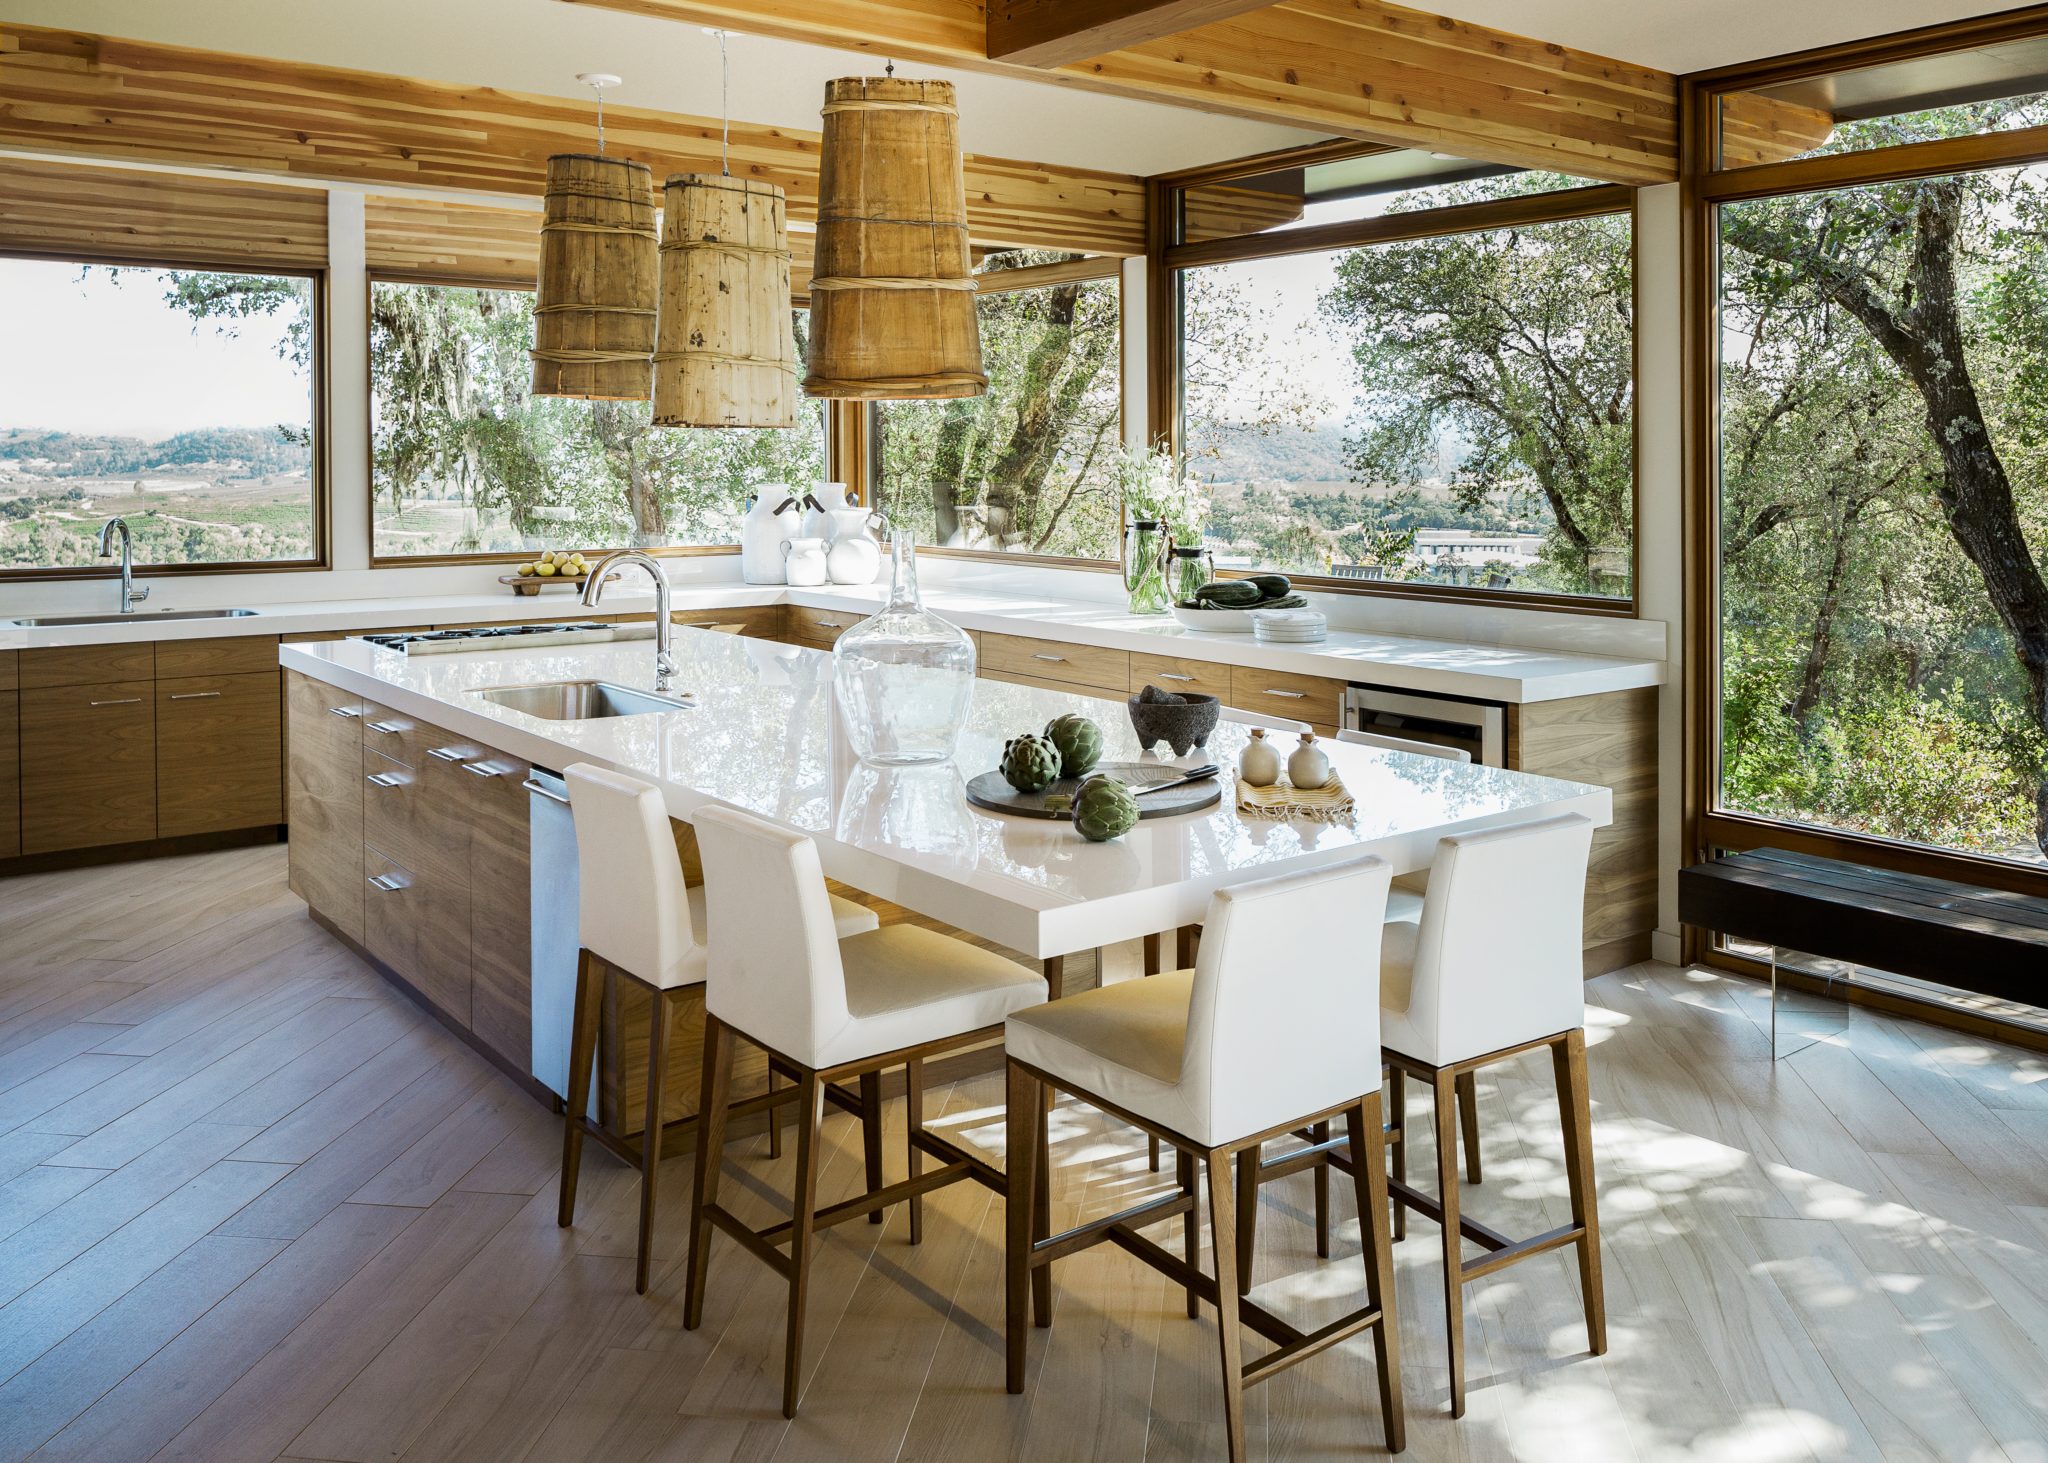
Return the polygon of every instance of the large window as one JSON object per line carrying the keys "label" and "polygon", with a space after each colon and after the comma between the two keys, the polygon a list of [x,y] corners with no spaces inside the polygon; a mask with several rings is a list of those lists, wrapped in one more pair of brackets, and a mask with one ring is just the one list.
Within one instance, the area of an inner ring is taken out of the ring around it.
{"label": "large window", "polygon": [[1988,143],[2039,116],[2038,96],[1947,105],[1918,116],[1866,99],[1872,121],[1840,121],[1825,144],[1841,180],[1815,187],[1812,162],[1793,189],[1776,188],[1767,163],[1727,175],[1711,221],[1719,262],[1718,456],[1714,494],[1719,615],[1714,756],[1707,772],[1711,821],[1759,820],[2003,861],[2048,862],[2048,434],[2048,162],[1992,165],[1998,155],[2048,157],[2048,134],[1982,148],[1985,166],[1887,179],[1884,149],[1925,139],[1969,137]]}
{"label": "large window", "polygon": [[[1427,166],[1402,190],[1379,153],[1376,178],[1305,195],[1300,218],[1251,237],[1193,237],[1168,252],[1178,288],[1179,440],[1213,497],[1205,534],[1222,568],[1265,569],[1428,593],[1444,588],[1626,606],[1632,594],[1634,507],[1633,267],[1631,214],[1625,189],[1585,189],[1554,175],[1500,173],[1438,181]],[[1218,184],[1187,189],[1180,220],[1184,234],[1218,214]]]}
{"label": "large window", "polygon": [[896,525],[911,527],[921,543],[963,549],[1101,559],[1116,556],[1120,518],[1114,475],[1120,449],[1119,288],[1115,277],[1061,278],[1044,284],[1047,256],[1018,252],[985,266],[978,304],[987,395],[954,401],[881,403],[872,417],[870,452],[872,498]]}
{"label": "large window", "polygon": [[49,259],[0,258],[0,332],[11,345],[0,353],[0,572],[64,570],[98,565],[98,526],[116,514],[130,523],[135,563],[152,567],[311,563],[318,555],[314,385],[319,348],[314,279],[304,276],[92,265]]}
{"label": "large window", "polygon": [[[529,395],[533,295],[527,291],[376,281],[371,296],[373,539],[376,557],[522,553],[549,547],[673,546],[735,543],[748,498],[763,484],[784,483],[803,490],[826,476],[824,404],[804,399],[796,429],[654,429],[649,403],[578,401]],[[801,359],[807,315],[799,310],[794,319]]]}

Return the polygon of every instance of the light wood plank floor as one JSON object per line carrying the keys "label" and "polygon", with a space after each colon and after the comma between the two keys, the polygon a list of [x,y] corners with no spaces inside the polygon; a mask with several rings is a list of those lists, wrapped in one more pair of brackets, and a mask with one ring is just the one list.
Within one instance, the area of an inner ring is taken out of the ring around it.
{"label": "light wood plank floor", "polygon": [[[556,1122],[314,927],[283,885],[283,850],[273,847],[0,882],[0,1457],[253,1459],[1178,1460],[1221,1456],[1213,1323],[1188,1321],[1167,1282],[1106,1246],[1058,1267],[1055,1328],[1034,1336],[1030,1394],[1008,1399],[1000,1384],[1000,1205],[976,1187],[932,1197],[924,1245],[906,1245],[903,1214],[830,1232],[812,1285],[808,1389],[795,1424],[777,1415],[781,1298],[767,1270],[720,1242],[702,1331],[679,1328],[686,1163],[669,1164],[654,1291],[632,1294],[635,1182],[593,1145],[576,1229],[554,1226]],[[1863,1011],[1807,1002],[1784,1023],[1796,1056],[1770,1063],[1758,987],[1649,964],[1590,984],[1591,1068],[1613,1350],[1586,1358],[1569,1259],[1548,1255],[1475,1287],[1467,1419],[1447,1418],[1435,1229],[1417,1219],[1397,1252],[1411,1451],[1417,1459],[2044,1459],[2048,1449],[2048,1060]],[[1565,1189],[1547,1063],[1539,1056],[1480,1076],[1486,1174],[1467,1211],[1522,1233],[1562,1222]],[[1379,1452],[1368,1351],[1348,1345],[1253,1391],[1248,1422],[1258,1457],[1315,1460]],[[1306,1175],[1265,1192],[1257,1276],[1262,1299],[1310,1317],[1348,1306],[1359,1283],[1355,1218],[1340,1198],[1339,1258],[1318,1268],[1308,1239]],[[1131,1132],[1064,1103],[1055,1117],[1058,1223],[1125,1205],[1157,1184]],[[946,1126],[975,1144],[999,1145],[998,1082],[983,1077],[932,1094]],[[767,1215],[788,1174],[753,1145],[734,1145],[734,1191]],[[852,1193],[860,1172],[858,1136],[834,1119],[821,1198]]]}

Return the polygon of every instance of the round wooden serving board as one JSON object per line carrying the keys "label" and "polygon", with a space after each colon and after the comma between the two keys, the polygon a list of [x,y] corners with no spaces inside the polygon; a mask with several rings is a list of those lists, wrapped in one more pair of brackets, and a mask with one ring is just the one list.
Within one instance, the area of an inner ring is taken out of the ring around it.
{"label": "round wooden serving board", "polygon": [[[1062,794],[1072,797],[1083,778],[1066,777],[1037,792],[1023,793],[1010,786],[998,769],[980,774],[966,782],[968,802],[986,810],[1023,817],[1066,820],[1071,812],[1053,812],[1046,809],[1047,797]],[[1215,777],[1137,799],[1141,820],[1191,813],[1213,806],[1222,798],[1222,773]],[[1188,769],[1161,763],[1103,762],[1090,769],[1088,776],[1104,773],[1116,777],[1135,789],[1183,777]]]}

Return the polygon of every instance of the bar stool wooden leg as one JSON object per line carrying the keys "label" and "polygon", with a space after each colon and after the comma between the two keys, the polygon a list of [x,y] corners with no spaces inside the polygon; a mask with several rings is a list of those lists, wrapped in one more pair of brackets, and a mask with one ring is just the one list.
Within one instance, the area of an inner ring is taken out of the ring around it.
{"label": "bar stool wooden leg", "polygon": [[649,1022],[649,1044],[645,1119],[641,1140],[642,1189],[636,1263],[636,1293],[644,1294],[648,1287],[664,1121],[663,1103],[669,1044],[673,1028],[674,1002],[667,992],[653,991]]}
{"label": "bar stool wooden leg", "polygon": [[594,956],[587,950],[580,950],[572,1022],[570,1064],[565,1111],[564,1145],[558,1204],[558,1226],[569,1227],[573,1221],[579,1175],[583,1133],[582,1121],[587,1105],[597,1037],[602,990]]}
{"label": "bar stool wooden leg", "polygon": [[[1160,961],[1161,957],[1162,936],[1156,932],[1143,937],[1143,958],[1142,975],[1148,978],[1161,973]],[[1157,1173],[1161,1171],[1161,1145],[1157,1134],[1148,1134],[1148,1155],[1150,1172]],[[1175,1172],[1179,1172],[1178,1162]]]}
{"label": "bar stool wooden leg", "polygon": [[[859,1087],[862,1110],[863,1141],[867,1190],[871,1193],[881,1189],[884,1183],[883,1162],[884,1137],[882,1119],[881,1079],[879,1071],[860,1074]],[[870,1212],[867,1219],[870,1224],[882,1224],[886,1212],[878,1209]]]}
{"label": "bar stool wooden leg", "polygon": [[[1317,1163],[1313,1170],[1314,1205],[1317,1255],[1322,1259],[1330,1258],[1330,1169],[1326,1161]],[[1331,1125],[1327,1120],[1312,1126],[1313,1140],[1319,1145],[1330,1141]]]}
{"label": "bar stool wooden leg", "polygon": [[789,1286],[782,1413],[786,1419],[794,1419],[800,1389],[804,1320],[813,1244],[823,1097],[823,1084],[815,1073],[807,1070],[800,1079],[797,1149],[789,1259]]}
{"label": "bar stool wooden leg", "polygon": [[[1191,1270],[1200,1270],[1200,1213],[1192,1205],[1183,1216],[1184,1258]],[[1175,1152],[1176,1176],[1179,1189],[1191,1199],[1197,1197],[1197,1172],[1193,1156],[1176,1148]],[[1198,1319],[1200,1312],[1199,1291],[1191,1282],[1186,1289],[1186,1311],[1189,1319]]]}
{"label": "bar stool wooden leg", "polygon": [[1031,1195],[1034,1191],[1037,1151],[1035,1114],[1042,1108],[1038,1080],[1013,1060],[1006,1063],[1006,1193],[1005,1300],[1006,1388],[1012,1396],[1025,1391],[1032,1238]]}
{"label": "bar stool wooden leg", "polygon": [[[906,1094],[906,1146],[908,1179],[915,1180],[920,1176],[922,1152],[918,1145],[918,1138],[923,1128],[923,1080],[921,1059],[913,1058],[907,1062],[905,1070]],[[912,1245],[921,1243],[923,1227],[923,1195],[913,1195],[909,1201],[909,1240]]]}
{"label": "bar stool wooden leg", "polygon": [[[1237,1272],[1237,1242],[1233,1214],[1231,1155],[1228,1149],[1211,1149],[1206,1156],[1212,1247],[1215,1253],[1219,1342],[1230,1463],[1242,1463],[1246,1455],[1243,1408],[1242,1341],[1239,1310],[1240,1278]],[[1257,1174],[1256,1152],[1239,1156],[1239,1167]]]}
{"label": "bar stool wooden leg", "polygon": [[[1049,1112],[1053,1104],[1054,1090],[1049,1086],[1044,1086],[1044,1100],[1039,1103],[1035,1121],[1033,1173],[1034,1177],[1030,1202],[1031,1235],[1034,1242],[1050,1236],[1050,1202],[1051,1168],[1049,1153]],[[1032,1271],[1032,1294],[1034,1321],[1037,1328],[1049,1328],[1051,1324],[1052,1295],[1050,1267],[1038,1267]]]}
{"label": "bar stool wooden leg", "polygon": [[[768,1157],[772,1160],[778,1160],[782,1156],[783,1144],[778,1108],[771,1104],[764,1113],[768,1127]],[[777,1087],[777,1074],[771,1066],[766,1075],[766,1091],[772,1095]]]}
{"label": "bar stool wooden leg", "polygon": [[1235,1158],[1236,1198],[1235,1225],[1235,1270],[1239,1295],[1248,1295],[1252,1288],[1262,1152],[1262,1145],[1254,1144],[1238,1151]]}
{"label": "bar stool wooden leg", "polygon": [[718,1199],[734,1043],[729,1030],[722,1021],[707,1012],[702,1060],[697,1147],[694,1159],[691,1219],[683,1326],[692,1331],[701,1324],[711,1223],[706,1214]]}
{"label": "bar stool wooden leg", "polygon": [[[1399,1067],[1391,1069],[1389,1091],[1389,1113],[1392,1129],[1392,1172],[1395,1179],[1405,1183],[1407,1174],[1405,1135],[1406,1131],[1405,1104],[1405,1075]],[[1397,1241],[1405,1239],[1407,1206],[1397,1202],[1393,1209],[1393,1238]]]}
{"label": "bar stool wooden leg", "polygon": [[1347,1114],[1348,1141],[1355,1200],[1361,1220],[1361,1241],[1366,1271],[1368,1304],[1387,1318],[1375,1330],[1375,1359],[1388,1451],[1398,1453],[1405,1447],[1405,1409],[1399,1382],[1399,1336],[1390,1310],[1395,1284],[1387,1211],[1386,1153],[1378,1093],[1374,1093]]}
{"label": "bar stool wooden leg", "polygon": [[1593,1355],[1604,1355],[1607,1349],[1601,1255],[1599,1249],[1597,1206],[1595,1196],[1588,1085],[1583,1029],[1573,1029],[1551,1047],[1563,1129],[1572,1223],[1585,1231],[1576,1242],[1590,1349]]}
{"label": "bar stool wooden leg", "polygon": [[1462,1417],[1465,1410],[1465,1340],[1462,1307],[1462,1242],[1460,1218],[1455,1079],[1449,1071],[1439,1071],[1434,1079],[1434,1116],[1436,1152],[1440,1197],[1451,1407],[1452,1417]]}
{"label": "bar stool wooden leg", "polygon": [[1481,1183],[1481,1165],[1476,1086],[1476,1072],[1468,1071],[1457,1077],[1456,1088],[1461,1124],[1467,1182],[1476,1185]]}

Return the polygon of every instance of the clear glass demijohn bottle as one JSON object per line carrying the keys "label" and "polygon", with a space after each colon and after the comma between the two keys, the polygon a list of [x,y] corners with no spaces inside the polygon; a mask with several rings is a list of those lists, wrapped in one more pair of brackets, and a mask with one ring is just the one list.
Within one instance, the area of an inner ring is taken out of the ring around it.
{"label": "clear glass demijohn bottle", "polygon": [[972,701],[976,666],[976,651],[967,633],[926,608],[920,599],[913,538],[902,528],[892,534],[893,575],[889,601],[880,611],[843,633],[834,649],[834,696],[853,751],[864,763],[900,765],[946,761],[952,757]]}

